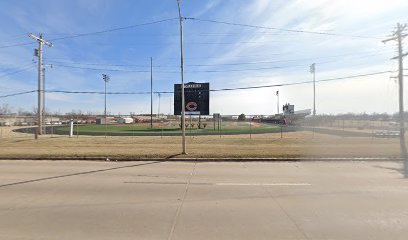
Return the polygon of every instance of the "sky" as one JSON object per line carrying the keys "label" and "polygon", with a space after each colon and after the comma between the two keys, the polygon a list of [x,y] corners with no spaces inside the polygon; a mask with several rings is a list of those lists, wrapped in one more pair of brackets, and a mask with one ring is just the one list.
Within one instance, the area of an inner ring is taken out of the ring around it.
{"label": "sky", "polygon": [[[181,0],[181,11],[183,15],[185,82],[210,82],[210,89],[234,88],[309,82],[314,79],[308,66],[316,62],[316,114],[361,113],[395,113],[398,109],[398,86],[396,80],[397,61],[390,59],[396,55],[396,42],[381,43],[395,32],[397,23],[408,23],[408,0],[269,0]],[[37,92],[5,98],[1,96],[37,89],[37,59],[33,53],[38,44],[27,35],[43,33],[43,38],[53,43],[52,47],[44,46],[45,91],[73,91],[104,92],[103,74],[110,75],[107,92],[132,92],[145,93],[150,91],[150,59],[153,63],[153,91],[172,91],[174,84],[181,82],[180,65],[180,42],[177,1],[173,0],[61,0],[57,1],[35,0],[0,0],[0,105],[7,104],[15,111],[21,110],[32,111],[37,107]],[[290,103],[295,105],[295,110],[313,109],[313,83],[304,83],[284,86],[232,91],[214,91],[210,93],[210,113],[233,114],[258,114],[271,115],[277,113],[277,100],[276,91],[279,91],[279,104]],[[79,94],[46,92],[45,106],[48,112],[65,113],[73,110],[101,114],[104,110],[104,94]],[[107,95],[107,111],[113,114],[150,113],[150,94]],[[173,94],[154,94],[153,100],[154,112],[173,113]],[[375,75],[347,78],[355,75],[376,74]],[[343,78],[331,81],[319,81],[335,78]]]}

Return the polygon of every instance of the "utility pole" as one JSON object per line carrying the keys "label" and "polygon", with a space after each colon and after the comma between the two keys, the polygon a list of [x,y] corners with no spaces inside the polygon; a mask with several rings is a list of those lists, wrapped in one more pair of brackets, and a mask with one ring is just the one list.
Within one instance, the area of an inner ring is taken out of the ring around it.
{"label": "utility pole", "polygon": [[400,143],[401,157],[404,163],[404,176],[408,178],[408,167],[407,150],[405,140],[405,128],[404,111],[403,80],[403,58],[408,55],[408,53],[403,53],[403,49],[402,42],[403,38],[407,37],[408,34],[404,32],[407,26],[406,24],[403,25],[399,23],[397,25],[397,30],[392,37],[383,41],[385,43],[392,40],[397,41],[398,47],[398,56],[391,59],[392,60],[398,59],[399,65],[398,77],[399,87],[399,105],[400,139]]}
{"label": "utility pole", "polygon": [[150,119],[151,117],[150,122],[151,128],[153,128],[153,83],[152,66],[152,56],[150,59],[151,61],[150,60],[151,65],[150,63],[151,76],[150,80],[151,94],[150,92],[151,98],[151,114]]}
{"label": "utility pole", "polygon": [[[44,119],[45,118],[47,117],[45,113],[46,112],[45,95],[46,86],[44,85],[46,84],[45,79],[46,81],[45,74],[45,70],[46,70],[44,66],[42,69],[42,75],[43,87],[42,100],[43,104],[42,109],[42,113],[41,113]],[[43,130],[42,130],[46,135],[46,126],[43,126]]]}
{"label": "utility pole", "polygon": [[158,120],[160,117],[160,112],[161,98],[161,93],[158,93],[158,115],[157,113]]}
{"label": "utility pole", "polygon": [[[46,70],[45,66],[49,66],[51,69],[53,66],[52,64],[44,65],[43,63],[43,69],[42,67],[43,75],[43,92],[42,96],[43,106],[43,112],[42,110],[43,117],[47,117],[45,116],[46,110],[46,106],[45,102],[46,103],[45,99],[46,85]],[[46,127],[44,127],[44,131],[46,134]],[[52,122],[51,123],[52,125]]]}
{"label": "utility pole", "polygon": [[180,0],[177,0],[179,17],[180,33],[180,42],[181,70],[181,88],[182,106],[181,110],[182,110],[181,114],[182,140],[182,154],[187,154],[186,149],[185,128],[185,104],[184,83],[184,58],[183,39],[182,18],[180,7]]}
{"label": "utility pole", "polygon": [[279,114],[279,108],[280,110],[279,103],[279,91],[276,91],[277,101],[277,114]]}
{"label": "utility pole", "polygon": [[42,39],[42,34],[41,34],[37,37],[30,33],[29,36],[30,37],[37,41],[38,41],[39,45],[38,49],[36,49],[35,54],[38,58],[38,102],[37,117],[38,125],[37,134],[40,135],[42,134],[43,116],[43,96],[42,98],[43,92],[43,77],[42,72],[43,68],[42,67],[42,63],[43,59],[42,54],[43,45],[45,44],[49,46],[50,48],[53,44]]}
{"label": "utility pole", "polygon": [[310,73],[314,74],[313,75],[313,116],[317,115],[316,114],[316,106],[315,101],[316,103],[315,87],[315,83],[316,77],[315,78],[316,67],[314,62],[310,67]]}
{"label": "utility pole", "polygon": [[104,106],[104,110],[105,126],[105,139],[107,136],[107,82],[111,81],[110,80],[110,76],[109,76],[106,74],[102,74],[102,75],[104,82],[104,99],[105,97]]}

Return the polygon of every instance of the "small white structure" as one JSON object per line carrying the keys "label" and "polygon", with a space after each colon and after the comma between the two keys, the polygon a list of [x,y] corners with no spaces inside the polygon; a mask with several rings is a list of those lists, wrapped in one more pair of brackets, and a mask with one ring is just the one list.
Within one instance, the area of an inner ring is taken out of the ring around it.
{"label": "small white structure", "polygon": [[134,123],[134,119],[130,117],[119,117],[121,118],[117,118],[119,119],[117,120],[119,124],[129,124]]}
{"label": "small white structure", "polygon": [[97,117],[96,120],[96,124],[111,124],[115,122],[114,119],[115,121],[114,117],[106,117],[106,121],[105,122],[105,117]]}

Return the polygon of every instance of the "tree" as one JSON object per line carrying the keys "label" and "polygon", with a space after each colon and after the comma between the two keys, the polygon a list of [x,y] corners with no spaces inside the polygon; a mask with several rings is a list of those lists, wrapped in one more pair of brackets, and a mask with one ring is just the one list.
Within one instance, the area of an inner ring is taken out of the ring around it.
{"label": "tree", "polygon": [[0,106],[0,115],[4,115],[11,114],[12,112],[12,108],[8,105],[10,104],[4,103]]}
{"label": "tree", "polygon": [[21,116],[32,116],[34,115],[33,112],[28,111],[22,108],[19,108],[17,112],[18,115]]}
{"label": "tree", "polygon": [[246,119],[245,113],[244,115],[243,113],[239,115],[238,118],[239,121],[245,121]]}

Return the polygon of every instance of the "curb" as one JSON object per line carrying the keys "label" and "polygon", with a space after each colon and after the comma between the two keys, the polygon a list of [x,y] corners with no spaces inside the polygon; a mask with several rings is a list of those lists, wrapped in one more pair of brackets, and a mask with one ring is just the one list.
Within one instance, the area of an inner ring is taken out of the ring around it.
{"label": "curb", "polygon": [[288,161],[292,162],[303,161],[307,161],[311,162],[315,161],[401,161],[404,159],[397,157],[282,157],[260,158],[142,158],[120,157],[93,157],[80,156],[76,157],[0,157],[0,160],[32,160],[55,161],[103,161],[128,162],[149,161],[172,162],[277,162]]}

